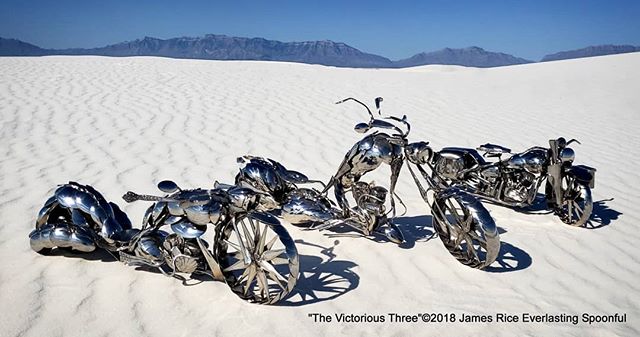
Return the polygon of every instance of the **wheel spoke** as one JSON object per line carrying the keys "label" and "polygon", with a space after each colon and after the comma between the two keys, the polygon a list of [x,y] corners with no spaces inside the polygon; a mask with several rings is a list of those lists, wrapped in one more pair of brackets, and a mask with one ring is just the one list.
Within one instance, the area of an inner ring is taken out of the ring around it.
{"label": "wheel spoke", "polygon": [[248,269],[248,274],[246,282],[244,286],[244,295],[246,296],[248,292],[248,291],[252,284],[256,276],[256,272],[257,273],[255,265],[251,264],[247,269]]}
{"label": "wheel spoke", "polygon": [[252,230],[254,234],[254,238],[257,238],[259,234],[259,226],[256,226],[255,221],[254,223],[253,219],[248,217],[249,218],[247,218],[250,224]]}
{"label": "wheel spoke", "polygon": [[584,212],[584,211],[578,202],[574,201],[576,208],[575,206],[575,211],[578,216],[578,218],[580,218]]}
{"label": "wheel spoke", "polygon": [[265,270],[269,273],[268,274],[276,278],[277,283],[281,281],[286,282],[286,280],[275,268],[272,264],[266,261],[260,261],[260,266]]}
{"label": "wheel spoke", "polygon": [[471,238],[476,240],[484,247],[486,247],[487,241],[483,238],[475,231],[469,231],[469,233],[468,233]]}
{"label": "wheel spoke", "polygon": [[257,275],[257,280],[259,285],[260,291],[261,296],[265,299],[269,299],[269,290],[268,281],[266,275],[264,271],[260,270]]}
{"label": "wheel spoke", "polygon": [[456,207],[454,206],[452,200],[451,202],[451,198],[449,198],[448,197],[447,202],[451,208],[450,210],[452,214],[453,214],[455,218],[457,223],[462,224],[463,222],[460,218]]}
{"label": "wheel spoke", "polygon": [[478,259],[479,260],[476,250],[474,246],[473,241],[468,235],[465,235],[465,240],[467,247],[467,252],[468,254],[471,253],[477,262]]}
{"label": "wheel spoke", "polygon": [[573,203],[574,202],[570,201],[568,203],[568,220],[570,224],[572,221],[573,216],[572,211],[572,207]]}
{"label": "wheel spoke", "polygon": [[273,265],[279,265],[288,264],[289,262],[288,258],[276,257],[268,261],[269,262]]}
{"label": "wheel spoke", "polygon": [[445,223],[441,223],[440,221],[437,221],[438,225],[442,230],[443,232],[447,232],[451,237],[451,230],[453,226],[454,225],[451,225],[446,215],[446,213],[439,204],[436,201],[435,205],[437,209],[440,214],[441,218]]}
{"label": "wheel spoke", "polygon": [[242,252],[242,248],[237,244],[228,240],[229,239],[226,239],[223,241],[237,250],[237,252],[240,252],[244,257],[244,254]]}
{"label": "wheel spoke", "polygon": [[265,261],[269,261],[277,257],[278,257],[285,252],[285,249],[278,249],[274,250],[269,250],[264,252],[261,257]]}
{"label": "wheel spoke", "polygon": [[247,246],[246,247],[249,251],[253,251],[255,243],[251,240],[251,236],[248,228],[247,227],[245,222],[243,221],[241,221],[241,226],[245,236],[245,238],[244,242],[245,242]]}
{"label": "wheel spoke", "polygon": [[464,222],[463,230],[466,234],[467,233],[471,231],[471,227],[473,222],[473,218],[471,215],[467,215],[466,219]]}
{"label": "wheel spoke", "polygon": [[456,232],[456,238],[454,242],[454,246],[456,247],[460,246],[464,237],[459,231],[457,234]]}
{"label": "wheel spoke", "polygon": [[[267,275],[268,278],[272,280],[278,285],[281,290],[286,290],[286,288],[280,280],[278,280],[278,277],[273,275],[271,272],[268,272]],[[286,280],[283,281],[286,283]]]}
{"label": "wheel spoke", "polygon": [[236,270],[239,270],[245,268],[246,266],[243,260],[241,259],[237,261],[237,262],[230,266],[224,269],[225,272]]}
{"label": "wheel spoke", "polygon": [[270,250],[273,246],[276,241],[277,241],[278,237],[279,236],[276,236],[270,240],[265,246],[265,250]]}
{"label": "wheel spoke", "polygon": [[580,205],[578,205],[578,203],[572,201],[571,203],[573,204],[573,212],[571,215],[571,219],[573,219],[573,216],[575,213],[576,217],[576,222],[580,221]]}
{"label": "wheel spoke", "polygon": [[[267,233],[268,227],[269,229],[268,225],[264,224],[264,229],[259,237],[259,239],[257,245],[257,252],[258,254],[262,254],[264,252],[265,248],[265,244]],[[258,224],[258,229],[259,227],[259,222]]]}
{"label": "wheel spoke", "polygon": [[243,253],[240,251],[235,251],[237,252],[229,253],[229,255],[236,259],[241,259],[243,257]]}

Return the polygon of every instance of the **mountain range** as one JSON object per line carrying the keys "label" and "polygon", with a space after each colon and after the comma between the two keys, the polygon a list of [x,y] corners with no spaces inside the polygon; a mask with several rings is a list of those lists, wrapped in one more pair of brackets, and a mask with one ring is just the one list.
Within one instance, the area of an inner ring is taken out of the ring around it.
{"label": "mountain range", "polygon": [[624,45],[601,45],[597,46],[590,46],[585,48],[567,51],[564,51],[547,55],[542,58],[541,62],[553,61],[558,60],[579,58],[617,54],[635,52],[640,51],[640,46]]}
{"label": "mountain range", "polygon": [[[472,47],[456,49],[448,48],[437,51],[420,53],[406,59],[396,61],[377,55],[363,52],[344,43],[329,41],[285,42],[256,38],[233,37],[222,35],[209,34],[202,37],[183,37],[167,39],[161,39],[149,37],[95,48],[45,49],[19,40],[0,38],[0,56],[86,55],[115,56],[156,56],[178,58],[220,60],[255,60],[295,62],[343,67],[366,68],[399,68],[433,64],[457,65],[475,67],[494,67],[529,63],[533,61],[503,53],[487,51],[479,47]],[[604,45],[589,47],[577,50],[561,52],[545,56],[541,61],[546,61],[640,51],[640,47]]]}

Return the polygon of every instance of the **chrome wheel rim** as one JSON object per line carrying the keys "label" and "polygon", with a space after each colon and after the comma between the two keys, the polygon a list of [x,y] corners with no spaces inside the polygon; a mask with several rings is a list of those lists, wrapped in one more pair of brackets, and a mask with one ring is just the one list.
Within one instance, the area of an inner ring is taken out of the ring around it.
{"label": "chrome wheel rim", "polygon": [[591,191],[589,187],[571,177],[565,177],[563,180],[563,200],[559,216],[564,223],[577,227],[584,226],[590,218],[593,207],[593,203],[591,195]]}
{"label": "chrome wheel rim", "polygon": [[293,241],[283,226],[270,224],[244,216],[236,219],[235,223],[230,223],[217,241],[218,245],[218,257],[222,271],[231,290],[240,297],[250,302],[269,304],[275,303],[287,296],[294,288],[298,278],[299,270],[299,258]]}
{"label": "chrome wheel rim", "polygon": [[452,196],[435,201],[433,205],[434,227],[444,245],[455,258],[461,263],[471,267],[481,269],[489,265],[495,261],[499,252],[500,241],[497,236],[489,235],[483,231],[477,220],[474,216],[459,200]]}

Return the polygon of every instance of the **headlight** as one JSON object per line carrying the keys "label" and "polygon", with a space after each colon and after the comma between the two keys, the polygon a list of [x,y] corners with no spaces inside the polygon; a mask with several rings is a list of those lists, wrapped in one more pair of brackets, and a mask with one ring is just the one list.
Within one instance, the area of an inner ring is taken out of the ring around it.
{"label": "headlight", "polygon": [[415,164],[426,164],[432,158],[433,152],[426,142],[417,142],[407,145],[405,148],[407,157],[409,161]]}
{"label": "headlight", "polygon": [[570,148],[564,148],[560,153],[560,160],[564,163],[571,163],[574,161],[575,157],[575,152]]}

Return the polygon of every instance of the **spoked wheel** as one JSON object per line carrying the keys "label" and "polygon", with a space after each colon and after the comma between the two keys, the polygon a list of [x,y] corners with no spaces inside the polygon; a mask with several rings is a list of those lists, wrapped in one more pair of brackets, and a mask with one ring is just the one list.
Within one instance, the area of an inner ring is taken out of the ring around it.
{"label": "spoked wheel", "polygon": [[574,226],[579,227],[583,226],[590,218],[593,208],[593,204],[590,187],[578,181],[574,177],[566,176],[562,179],[563,200],[562,205],[557,211],[560,218],[564,223]]}
{"label": "spoked wheel", "polygon": [[445,196],[436,197],[432,206],[433,226],[445,246],[456,259],[463,264],[473,268],[483,269],[493,263],[497,257],[500,249],[500,240],[495,223],[484,206],[471,195],[459,191],[455,193],[449,193]]}
{"label": "spoked wheel", "polygon": [[215,252],[224,276],[232,291],[240,297],[250,302],[266,304],[273,304],[287,296],[294,288],[299,275],[299,258],[294,242],[286,230],[275,217],[267,214],[252,213],[236,217],[235,221],[230,223],[217,235]]}

